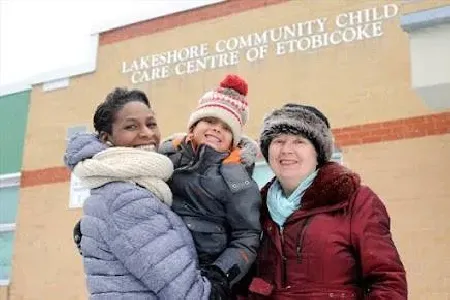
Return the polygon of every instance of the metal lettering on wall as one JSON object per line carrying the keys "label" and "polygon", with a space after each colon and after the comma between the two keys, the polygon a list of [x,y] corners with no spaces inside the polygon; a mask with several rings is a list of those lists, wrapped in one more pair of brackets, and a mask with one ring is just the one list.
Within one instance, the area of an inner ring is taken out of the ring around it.
{"label": "metal lettering on wall", "polygon": [[[270,53],[279,56],[297,52],[307,52],[316,51],[320,48],[381,37],[384,33],[382,21],[395,17],[399,10],[397,4],[387,4],[380,7],[376,7],[338,14],[332,21],[324,17],[268,29],[263,31],[219,40],[211,45],[207,43],[192,45],[179,49],[141,56],[128,62],[122,62],[121,70],[123,74],[127,74],[133,84],[163,79],[173,76],[183,76],[207,70],[233,66],[245,61],[252,63],[262,60]],[[333,30],[327,30],[330,26]]]}

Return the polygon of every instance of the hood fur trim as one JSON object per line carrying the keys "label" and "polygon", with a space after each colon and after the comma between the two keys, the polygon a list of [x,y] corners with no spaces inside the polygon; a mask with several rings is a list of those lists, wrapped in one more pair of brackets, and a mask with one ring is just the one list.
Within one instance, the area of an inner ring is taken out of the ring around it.
{"label": "hood fur trim", "polygon": [[[239,157],[237,161],[241,163],[244,167],[249,168],[253,166],[256,162],[259,149],[258,145],[256,141],[247,136],[242,136],[241,141],[236,147],[239,151]],[[173,154],[176,150],[176,146],[187,136],[187,133],[175,133],[166,138],[164,138],[159,147],[158,152],[162,154],[167,155]],[[232,159],[225,159],[226,162],[231,162],[234,158]],[[235,149],[234,151],[232,151],[233,156],[236,155]]]}
{"label": "hood fur trim", "polygon": [[256,141],[247,136],[242,136],[241,141],[237,146],[237,147],[241,149],[241,163],[246,167],[250,167],[254,165],[257,159],[258,151],[259,151],[259,147]]}
{"label": "hood fur trim", "polygon": [[328,162],[321,167],[313,183],[304,195],[302,202],[302,210],[308,210],[319,207],[325,206],[329,206],[349,201],[351,198],[361,186],[361,181],[360,176],[342,165],[334,162]]}

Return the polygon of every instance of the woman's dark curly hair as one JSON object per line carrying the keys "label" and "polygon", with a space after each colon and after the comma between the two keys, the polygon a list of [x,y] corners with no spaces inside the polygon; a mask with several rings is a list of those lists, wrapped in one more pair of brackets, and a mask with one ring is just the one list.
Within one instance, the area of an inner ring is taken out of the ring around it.
{"label": "woman's dark curly hair", "polygon": [[108,94],[106,98],[96,109],[93,120],[94,126],[97,133],[105,132],[111,135],[112,131],[112,126],[116,113],[124,107],[127,103],[135,101],[144,103],[148,107],[151,109],[151,106],[145,93],[139,90],[129,90],[126,88],[116,87],[113,91]]}

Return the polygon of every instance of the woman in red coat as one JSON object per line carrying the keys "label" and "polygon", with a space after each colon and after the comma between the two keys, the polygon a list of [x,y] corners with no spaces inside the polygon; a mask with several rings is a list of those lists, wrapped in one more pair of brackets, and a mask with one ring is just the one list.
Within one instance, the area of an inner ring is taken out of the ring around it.
{"label": "woman in red coat", "polygon": [[390,228],[390,220],[385,207],[380,199],[369,187],[362,185],[359,175],[336,163],[330,162],[333,148],[333,138],[327,118],[314,107],[292,104],[288,104],[265,117],[260,143],[262,153],[276,175],[273,181],[267,184],[262,191],[264,201],[262,215],[263,237],[256,265],[256,275],[250,285],[251,299],[296,300],[348,299],[393,300],[407,299],[407,286],[404,267],[392,239]]}

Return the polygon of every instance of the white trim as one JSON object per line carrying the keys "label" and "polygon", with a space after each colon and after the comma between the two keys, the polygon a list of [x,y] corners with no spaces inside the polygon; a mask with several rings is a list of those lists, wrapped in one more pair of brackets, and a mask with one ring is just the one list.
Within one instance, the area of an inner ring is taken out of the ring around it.
{"label": "white trim", "polygon": [[4,280],[0,280],[0,286],[8,286],[10,284],[10,280],[8,279]]}
{"label": "white trim", "polygon": [[14,223],[8,223],[4,224],[0,224],[0,232],[8,232],[15,231],[16,228],[16,224]]}
{"label": "white trim", "polygon": [[406,14],[400,17],[400,25],[404,31],[409,33],[430,27],[433,27],[437,25],[448,24],[450,21],[450,5],[443,6],[424,10],[422,10]]}
{"label": "white trim", "polygon": [[20,186],[21,172],[16,172],[18,173],[12,173],[4,174],[0,175],[0,188],[3,188],[16,186]]}
{"label": "white trim", "polygon": [[44,83],[42,88],[44,92],[48,92],[63,88],[68,87],[70,82],[69,78],[61,78],[63,79],[58,79]]}
{"label": "white trim", "polygon": [[20,83],[9,84],[5,85],[0,85],[0,97],[9,95],[17,93],[22,92],[28,91],[32,89],[32,86],[28,83],[24,82],[20,82]]}

